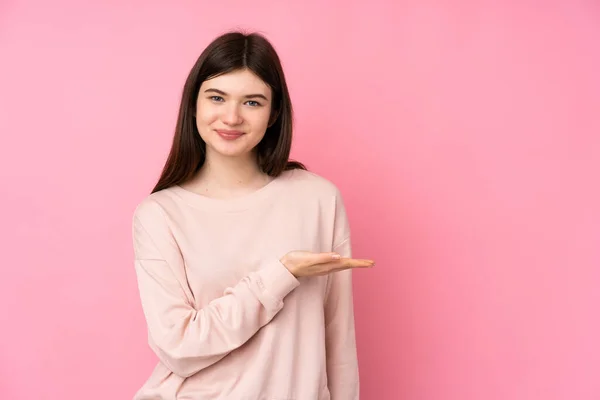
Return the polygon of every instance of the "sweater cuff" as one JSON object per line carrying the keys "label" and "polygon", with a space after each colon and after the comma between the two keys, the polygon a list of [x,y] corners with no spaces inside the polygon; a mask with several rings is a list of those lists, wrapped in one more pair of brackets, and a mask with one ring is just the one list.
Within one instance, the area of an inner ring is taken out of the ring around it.
{"label": "sweater cuff", "polygon": [[298,287],[300,283],[292,273],[278,260],[273,260],[266,266],[257,272],[260,282],[262,282],[262,288],[265,293],[266,294],[274,298],[277,302],[281,302],[291,291]]}

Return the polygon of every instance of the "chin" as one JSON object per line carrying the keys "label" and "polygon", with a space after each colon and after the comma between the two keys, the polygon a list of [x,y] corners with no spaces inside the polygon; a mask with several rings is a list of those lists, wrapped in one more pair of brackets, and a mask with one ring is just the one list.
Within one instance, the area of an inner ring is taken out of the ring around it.
{"label": "chin", "polygon": [[251,153],[251,149],[246,148],[246,146],[222,145],[218,145],[216,146],[211,146],[214,152],[222,156],[227,157],[244,157]]}

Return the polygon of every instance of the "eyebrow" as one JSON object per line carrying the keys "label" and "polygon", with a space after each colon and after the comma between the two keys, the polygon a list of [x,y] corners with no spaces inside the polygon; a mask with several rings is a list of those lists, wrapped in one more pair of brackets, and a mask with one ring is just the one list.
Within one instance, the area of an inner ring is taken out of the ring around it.
{"label": "eyebrow", "polygon": [[[250,94],[243,97],[249,99],[257,98],[261,98],[265,100],[266,101],[268,101],[267,97],[262,94]],[[228,94],[218,89],[213,88],[209,88],[204,91],[205,93],[209,92],[213,92],[219,94],[223,96],[227,96]]]}

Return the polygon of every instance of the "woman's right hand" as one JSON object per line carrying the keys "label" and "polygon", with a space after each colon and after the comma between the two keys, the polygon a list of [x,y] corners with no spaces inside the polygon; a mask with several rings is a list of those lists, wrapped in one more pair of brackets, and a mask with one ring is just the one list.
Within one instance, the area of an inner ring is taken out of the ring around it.
{"label": "woman's right hand", "polygon": [[374,261],[370,260],[347,258],[342,258],[338,253],[316,253],[304,251],[291,251],[284,256],[280,261],[296,278],[302,277],[326,275],[330,273],[353,268],[369,268],[374,266]]}

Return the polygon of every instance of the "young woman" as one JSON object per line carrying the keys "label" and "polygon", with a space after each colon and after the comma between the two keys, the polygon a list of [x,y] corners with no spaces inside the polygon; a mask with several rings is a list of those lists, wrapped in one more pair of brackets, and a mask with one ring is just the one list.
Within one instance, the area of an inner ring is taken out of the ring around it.
{"label": "young woman", "polygon": [[184,86],[174,140],[164,170],[153,192],[137,206],[133,219],[135,263],[141,301],[148,328],[149,344],[160,360],[151,376],[134,397],[138,400],[228,399],[239,400],[358,400],[359,382],[354,326],[351,269],[373,267],[373,261],[351,258],[350,231],[342,199],[336,186],[289,159],[292,136],[292,107],[279,58],[271,44],[262,35],[231,32],[216,38],[199,57]]}

